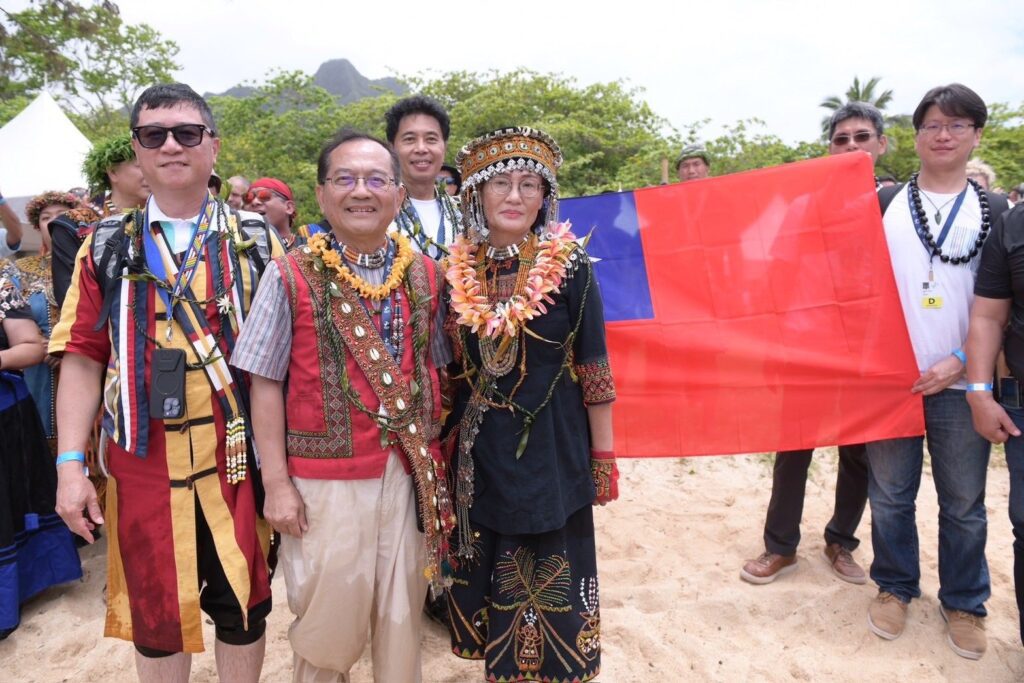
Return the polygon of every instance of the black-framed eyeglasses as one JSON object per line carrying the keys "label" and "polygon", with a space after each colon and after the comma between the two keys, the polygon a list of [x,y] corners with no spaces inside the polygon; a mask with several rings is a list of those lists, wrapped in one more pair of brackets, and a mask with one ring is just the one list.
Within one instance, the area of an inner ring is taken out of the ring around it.
{"label": "black-framed eyeglasses", "polygon": [[844,146],[850,143],[851,139],[857,143],[863,143],[867,142],[874,137],[875,133],[871,131],[857,131],[851,135],[849,134],[840,134],[836,135],[832,138],[831,143],[836,146]]}
{"label": "black-framed eyeglasses", "polygon": [[209,133],[210,137],[215,137],[215,132],[202,124],[182,124],[171,127],[167,127],[155,125],[139,126],[132,129],[132,134],[143,148],[150,149],[156,149],[161,147],[165,144],[168,134],[172,134],[176,142],[184,147],[195,147],[201,144],[204,133]]}
{"label": "black-framed eyeglasses", "polygon": [[340,174],[332,178],[325,179],[325,184],[330,184],[339,190],[348,192],[354,190],[359,181],[363,181],[367,189],[375,193],[380,193],[385,191],[396,181],[392,178],[378,174],[372,174],[368,176],[355,176],[347,174]]}

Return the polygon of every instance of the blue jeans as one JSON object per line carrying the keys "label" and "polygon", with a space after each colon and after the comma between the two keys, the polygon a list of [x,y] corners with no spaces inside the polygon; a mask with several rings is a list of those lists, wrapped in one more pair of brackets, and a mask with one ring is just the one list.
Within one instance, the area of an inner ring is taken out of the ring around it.
{"label": "blue jeans", "polygon": [[[984,500],[990,444],[974,431],[970,410],[963,390],[947,389],[935,395],[924,397],[925,425],[939,507],[939,600],[945,608],[986,616],[984,602],[990,595],[990,580],[985,554],[987,522]],[[891,593],[905,602],[920,596],[919,543],[916,522],[916,500],[921,480],[924,436],[872,442],[866,445],[869,462],[869,498],[872,514],[872,540],[874,556],[870,574],[880,590]]]}
{"label": "blue jeans", "polygon": [[[1019,617],[1021,642],[1024,643],[1024,436],[1009,438],[1005,445],[1006,460],[1010,477],[1009,516],[1012,526],[1014,538],[1013,548],[1014,554],[1014,581]],[[1024,409],[1005,407],[1006,411],[1017,426],[1024,431]]]}

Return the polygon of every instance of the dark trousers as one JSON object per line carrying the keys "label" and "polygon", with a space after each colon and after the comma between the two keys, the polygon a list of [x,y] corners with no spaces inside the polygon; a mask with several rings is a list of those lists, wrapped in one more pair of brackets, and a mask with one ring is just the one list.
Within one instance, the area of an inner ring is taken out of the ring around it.
{"label": "dark trousers", "polygon": [[[813,450],[777,452],[773,473],[773,487],[765,522],[764,539],[766,551],[787,556],[795,553],[800,541],[800,525],[803,509],[807,476]],[[855,533],[863,514],[867,500],[868,480],[868,467],[864,445],[839,446],[839,463],[836,487],[834,513],[825,530],[824,537],[827,544],[837,543],[851,551],[860,545]]]}
{"label": "dark trousers", "polygon": [[[1011,436],[1005,444],[1006,461],[1009,471],[1010,488],[1009,501],[1009,516],[1012,526],[1014,540],[1013,544],[1014,562],[1014,581],[1019,620],[1021,642],[1024,644],[1024,436],[1018,437]],[[1024,423],[1024,408],[1003,407],[1019,428]]]}

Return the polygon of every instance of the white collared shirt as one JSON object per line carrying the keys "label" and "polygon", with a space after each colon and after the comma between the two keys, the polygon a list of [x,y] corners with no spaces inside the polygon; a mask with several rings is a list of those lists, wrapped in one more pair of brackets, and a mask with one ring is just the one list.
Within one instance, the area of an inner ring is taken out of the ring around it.
{"label": "white collared shirt", "polygon": [[174,253],[179,254],[185,252],[188,248],[193,229],[196,225],[199,219],[198,213],[190,219],[178,219],[169,217],[161,210],[152,194],[147,201],[147,213],[150,226],[154,223],[159,222],[171,226],[170,230],[165,229],[164,233]]}

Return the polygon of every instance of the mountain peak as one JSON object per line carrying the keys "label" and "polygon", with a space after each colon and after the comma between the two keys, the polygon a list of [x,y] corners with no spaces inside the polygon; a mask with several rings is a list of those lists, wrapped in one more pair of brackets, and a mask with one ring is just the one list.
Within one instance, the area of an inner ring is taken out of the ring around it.
{"label": "mountain peak", "polygon": [[[338,58],[326,61],[321,64],[314,75],[313,80],[316,85],[322,87],[337,98],[340,103],[347,104],[366,97],[374,97],[380,95],[382,91],[389,91],[396,94],[404,94],[409,91],[397,78],[389,77],[371,80],[362,75],[354,65],[346,58]],[[252,93],[252,87],[236,86],[219,95],[240,97],[244,97]]]}

